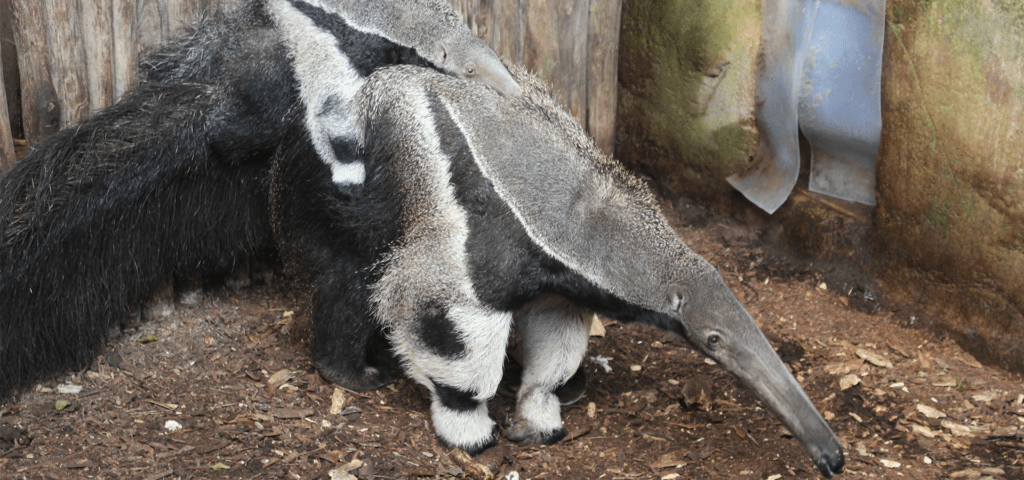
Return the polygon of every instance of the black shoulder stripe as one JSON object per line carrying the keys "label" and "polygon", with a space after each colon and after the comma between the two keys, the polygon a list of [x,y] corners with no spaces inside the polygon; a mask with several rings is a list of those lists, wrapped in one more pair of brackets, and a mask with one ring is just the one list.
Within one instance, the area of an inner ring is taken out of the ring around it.
{"label": "black shoulder stripe", "polygon": [[428,92],[429,106],[442,151],[449,160],[451,181],[455,188],[456,198],[460,205],[474,213],[483,213],[479,211],[494,194],[493,189],[476,164],[467,140],[463,133],[442,103],[435,92]]}
{"label": "black shoulder stripe", "polygon": [[[474,157],[467,138],[440,98],[432,91],[428,96],[431,114],[442,151],[449,160],[450,180],[456,199],[468,214],[469,237],[465,244],[473,288],[479,300],[495,311],[515,310],[537,292],[528,286],[538,270],[531,267],[532,257],[525,256],[526,252],[539,252],[510,208],[496,193],[490,180],[484,176]],[[482,128],[478,125],[467,128]]]}
{"label": "black shoulder stripe", "polygon": [[386,38],[360,31],[352,27],[342,18],[301,0],[289,0],[292,6],[311,20],[319,28],[334,35],[338,40],[340,50],[349,60],[362,77],[368,76],[375,70],[388,65],[405,64],[430,67],[429,63],[417,54],[410,46],[401,46]]}
{"label": "black shoulder stripe", "polygon": [[454,322],[449,316],[447,309],[438,304],[430,304],[417,315],[417,335],[419,339],[430,351],[439,356],[451,359],[458,358],[465,354],[468,348],[464,341],[462,340]]}

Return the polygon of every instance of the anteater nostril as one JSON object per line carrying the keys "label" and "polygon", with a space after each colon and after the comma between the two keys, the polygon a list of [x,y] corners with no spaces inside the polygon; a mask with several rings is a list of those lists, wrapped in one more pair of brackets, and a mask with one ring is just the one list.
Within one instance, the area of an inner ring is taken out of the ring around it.
{"label": "anteater nostril", "polygon": [[823,476],[827,478],[831,478],[836,474],[843,473],[845,461],[842,450],[837,451],[829,454],[826,454],[818,458],[816,465]]}

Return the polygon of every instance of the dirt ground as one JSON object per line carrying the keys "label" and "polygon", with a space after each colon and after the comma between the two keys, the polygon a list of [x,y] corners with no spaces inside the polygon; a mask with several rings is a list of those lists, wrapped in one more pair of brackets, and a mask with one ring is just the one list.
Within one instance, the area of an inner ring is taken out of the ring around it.
{"label": "dirt ground", "polygon": [[[0,408],[0,479],[130,478],[134,479],[255,478],[333,479],[484,478],[483,465],[498,479],[820,479],[809,459],[778,421],[728,374],[688,348],[677,338],[654,329],[604,320],[605,337],[593,337],[584,367],[590,384],[583,400],[562,410],[570,437],[553,446],[518,446],[503,438],[498,446],[469,461],[439,444],[431,428],[426,390],[404,378],[369,394],[339,390],[317,375],[307,354],[309,323],[299,289],[279,277],[274,285],[253,287],[236,293],[222,288],[209,290],[201,307],[179,305],[174,315],[127,328],[87,370],[39,385]],[[667,210],[687,244],[715,264],[796,375],[844,444],[848,466],[840,478],[979,479],[1024,478],[1024,391],[1020,377],[982,365],[952,342],[926,329],[906,308],[897,313],[876,303],[869,286],[831,276],[765,245],[762,233],[682,201]],[[492,417],[501,424],[512,411],[512,393],[504,387],[490,404]],[[608,360],[609,372],[597,363],[599,356]]]}

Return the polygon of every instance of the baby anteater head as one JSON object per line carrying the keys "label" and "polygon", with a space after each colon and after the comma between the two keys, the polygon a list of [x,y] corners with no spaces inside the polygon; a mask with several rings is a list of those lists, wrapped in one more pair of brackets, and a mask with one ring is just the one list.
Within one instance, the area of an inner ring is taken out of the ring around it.
{"label": "baby anteater head", "polygon": [[[494,52],[469,29],[446,0],[270,0],[274,2],[285,2],[308,15],[318,24],[342,22],[352,29],[384,39],[411,50],[433,67],[456,77],[479,81],[507,95],[519,94],[519,86]],[[336,17],[319,21],[315,17],[325,15]]]}

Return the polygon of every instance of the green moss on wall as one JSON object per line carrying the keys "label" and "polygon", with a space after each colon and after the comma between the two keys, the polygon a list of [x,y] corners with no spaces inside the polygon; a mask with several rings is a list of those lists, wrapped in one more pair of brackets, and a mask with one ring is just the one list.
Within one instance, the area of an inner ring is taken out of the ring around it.
{"label": "green moss on wall", "polygon": [[618,111],[620,130],[618,155],[633,166],[657,176],[673,188],[711,201],[729,190],[725,177],[742,169],[756,148],[756,135],[753,129],[753,64],[760,32],[760,3],[753,1],[667,0],[656,2],[630,2],[624,12],[620,49],[620,80],[622,89]]}
{"label": "green moss on wall", "polygon": [[890,0],[883,79],[883,137],[878,166],[879,212],[876,225],[886,246],[881,251],[889,264],[893,290],[907,290],[905,279],[891,272],[908,265],[930,272],[949,288],[970,291],[983,284],[988,287],[972,294],[985,301],[961,301],[964,296],[943,294],[933,299],[936,305],[953,304],[936,310],[940,323],[949,330],[976,343],[977,353],[1024,371],[1024,275],[1024,256],[1018,247],[1024,242],[1024,63],[1024,30],[1020,14],[990,1],[923,2],[912,0]]}
{"label": "green moss on wall", "polygon": [[[883,134],[877,176],[879,206],[875,218],[878,259],[887,268],[886,286],[914,303],[923,298],[940,324],[974,346],[974,353],[1024,372],[1024,75],[1024,3],[1009,0],[888,0],[883,73]],[[623,17],[620,51],[619,158],[679,192],[731,210],[736,197],[724,178],[743,169],[756,148],[753,114],[755,60],[760,36],[760,1],[663,0],[628,2]]]}

